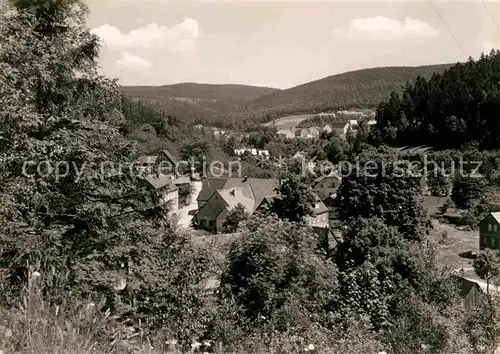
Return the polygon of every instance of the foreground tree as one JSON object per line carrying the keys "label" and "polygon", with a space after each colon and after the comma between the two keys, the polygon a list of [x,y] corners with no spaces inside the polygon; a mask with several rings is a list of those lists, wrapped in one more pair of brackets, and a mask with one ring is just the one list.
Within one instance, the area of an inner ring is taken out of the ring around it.
{"label": "foreground tree", "polygon": [[233,244],[227,259],[227,264],[222,276],[221,289],[221,297],[225,299],[234,297],[237,303],[244,308],[245,316],[254,320],[262,316],[267,321],[278,315],[287,305],[296,304],[304,312],[312,315],[331,310],[332,302],[331,296],[336,288],[336,272],[333,266],[319,250],[316,236],[299,224],[279,220],[273,217],[252,217],[243,226],[244,231],[242,237]]}
{"label": "foreground tree", "polygon": [[233,209],[229,211],[223,224],[222,227],[224,233],[233,233],[237,231],[240,224],[248,218],[250,215],[246,212],[245,208],[242,204],[238,204]]}
{"label": "foreground tree", "polygon": [[429,224],[426,213],[422,205],[422,177],[419,171],[408,169],[408,161],[398,160],[396,156],[391,153],[376,151],[371,151],[360,156],[358,164],[348,170],[342,171],[344,177],[338,193],[338,211],[340,220],[349,223],[360,217],[366,218],[379,217],[387,226],[396,226],[406,239],[422,240],[428,230]]}
{"label": "foreground tree", "polygon": [[[124,317],[134,312],[136,321],[152,309],[147,304],[161,294],[177,303],[178,308],[160,306],[156,317],[143,316],[149,325],[159,326],[184,305],[196,307],[192,297],[178,298],[168,279],[174,279],[176,270],[165,267],[169,257],[183,251],[186,242],[168,230],[167,207],[153,189],[146,188],[137,177],[139,173],[134,164],[137,155],[133,143],[121,135],[120,92],[115,83],[97,74],[98,39],[87,30],[85,22],[86,6],[78,0],[38,1],[18,0],[8,4],[0,19],[0,124],[2,128],[0,146],[0,267],[8,270],[8,281],[2,282],[1,303],[15,305],[32,271],[41,274],[43,292],[52,303],[73,302],[106,298],[106,306]],[[177,277],[179,294],[188,292],[197,281],[195,267],[187,261],[184,271],[193,270],[193,277]]]}
{"label": "foreground tree", "polygon": [[274,213],[282,219],[288,220],[294,222],[300,222],[304,221],[304,218],[311,214],[314,208],[315,198],[307,184],[303,180],[301,177],[294,175],[289,175],[289,177],[282,183],[278,189],[278,193],[279,197],[274,200],[272,209]]}
{"label": "foreground tree", "polygon": [[381,218],[360,219],[350,224],[341,242],[333,256],[339,269],[339,295],[343,314],[355,315],[366,319],[371,327],[382,334],[395,353],[404,353],[420,351],[422,345],[433,346],[433,352],[445,352],[465,343],[450,338],[455,321],[460,324],[459,306],[458,294],[454,282],[439,266],[433,250],[422,243],[418,243],[401,234],[396,226],[386,226]]}
{"label": "foreground tree", "polygon": [[490,249],[485,249],[480,252],[474,260],[473,266],[476,273],[480,278],[485,280],[487,284],[487,292],[489,292],[489,285],[492,280],[497,283],[500,281],[500,255],[498,251]]}
{"label": "foreground tree", "polygon": [[483,177],[457,177],[453,183],[453,187],[451,195],[451,198],[457,207],[464,209],[472,208],[476,204],[483,202],[486,198],[488,191],[488,181]]}

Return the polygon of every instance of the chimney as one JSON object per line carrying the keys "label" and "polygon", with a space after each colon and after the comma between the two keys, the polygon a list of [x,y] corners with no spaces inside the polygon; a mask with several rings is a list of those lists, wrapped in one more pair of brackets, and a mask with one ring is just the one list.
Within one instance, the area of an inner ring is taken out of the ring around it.
{"label": "chimney", "polygon": [[247,182],[248,178],[249,177],[245,176],[244,175],[243,182]]}
{"label": "chimney", "polygon": [[234,189],[230,191],[230,195],[235,196],[235,190]]}

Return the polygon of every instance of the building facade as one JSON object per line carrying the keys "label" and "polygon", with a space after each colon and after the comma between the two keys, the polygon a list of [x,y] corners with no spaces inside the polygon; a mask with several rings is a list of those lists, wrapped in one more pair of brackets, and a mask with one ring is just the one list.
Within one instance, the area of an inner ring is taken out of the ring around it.
{"label": "building facade", "polygon": [[321,176],[314,180],[314,190],[318,195],[321,199],[323,201],[329,197],[335,195],[341,183],[341,179],[337,176],[332,175],[330,176]]}
{"label": "building facade", "polygon": [[479,236],[479,241],[480,251],[486,248],[493,249],[500,249],[500,212],[494,212],[486,216],[480,223],[479,227],[480,231]]}

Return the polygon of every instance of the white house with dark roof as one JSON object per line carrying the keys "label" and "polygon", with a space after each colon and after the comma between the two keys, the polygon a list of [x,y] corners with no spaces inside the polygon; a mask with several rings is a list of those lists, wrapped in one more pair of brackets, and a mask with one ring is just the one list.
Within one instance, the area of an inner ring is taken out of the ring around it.
{"label": "white house with dark roof", "polygon": [[195,217],[196,222],[199,227],[215,232],[220,232],[228,211],[240,203],[249,214],[253,214],[256,208],[266,196],[275,194],[280,182],[276,179],[235,178],[206,178],[203,182],[202,189],[197,199],[198,203],[198,211]]}
{"label": "white house with dark roof", "polygon": [[330,134],[333,130],[331,126],[328,124],[327,124],[322,128],[322,132],[326,134]]}
{"label": "white house with dark roof", "polygon": [[178,189],[180,187],[191,183],[190,176],[179,176],[177,169],[179,162],[168,150],[163,150],[156,155],[143,156],[139,157],[137,161],[139,168],[144,173],[141,177],[146,184],[161,193],[164,201],[170,203],[170,212],[177,212],[179,208]]}
{"label": "white house with dark roof", "polygon": [[283,138],[288,139],[292,139],[296,137],[295,132],[293,128],[289,128],[291,129],[282,129],[277,131],[277,135]]}
{"label": "white house with dark roof", "polygon": [[315,179],[313,183],[313,188],[318,195],[323,201],[328,198],[336,195],[337,191],[341,183],[341,179],[338,175],[332,174],[327,176],[321,176]]}

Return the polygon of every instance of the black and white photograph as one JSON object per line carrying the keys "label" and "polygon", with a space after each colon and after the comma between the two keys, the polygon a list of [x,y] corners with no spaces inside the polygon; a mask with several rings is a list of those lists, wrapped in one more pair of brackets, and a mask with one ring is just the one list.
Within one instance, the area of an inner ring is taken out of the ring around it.
{"label": "black and white photograph", "polygon": [[231,0],[0,0],[0,354],[500,354],[500,0],[235,1]]}

